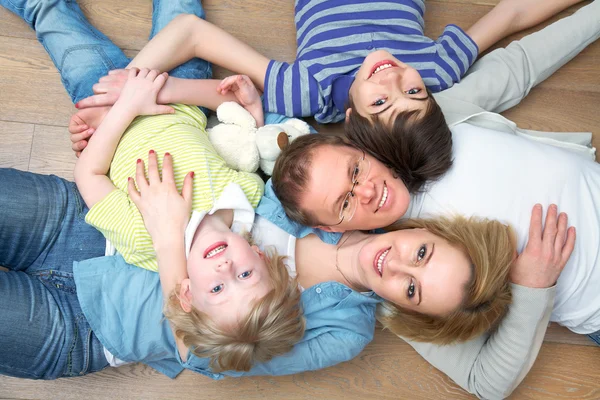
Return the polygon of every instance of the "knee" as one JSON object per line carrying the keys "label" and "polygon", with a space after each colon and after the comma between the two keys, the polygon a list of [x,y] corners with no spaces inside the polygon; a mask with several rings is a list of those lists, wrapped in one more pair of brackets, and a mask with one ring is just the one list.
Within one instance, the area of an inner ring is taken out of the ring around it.
{"label": "knee", "polygon": [[199,24],[200,24],[206,21],[196,15],[192,14],[180,14],[172,20],[171,24],[176,25],[181,29],[185,29],[186,30],[191,29]]}

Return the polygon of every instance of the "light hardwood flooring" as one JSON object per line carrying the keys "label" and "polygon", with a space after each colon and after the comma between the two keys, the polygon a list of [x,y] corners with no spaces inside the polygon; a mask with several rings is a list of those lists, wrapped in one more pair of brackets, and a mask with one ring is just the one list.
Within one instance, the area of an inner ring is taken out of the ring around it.
{"label": "light hardwood flooring", "polygon": [[[355,360],[324,370],[291,376],[232,379],[217,382],[187,371],[173,381],[143,365],[129,365],[78,378],[61,379],[53,382],[31,381],[0,377],[0,398],[21,399],[139,398],[310,399],[357,399],[366,397],[392,399],[455,399],[472,397],[425,361],[406,344],[388,332],[378,331],[373,342]],[[52,173],[71,179],[75,158],[71,150],[66,126],[70,116],[75,110],[63,88],[56,69],[28,26],[11,13],[0,7],[0,167],[10,167],[46,174]],[[537,88],[516,108],[505,112],[506,116],[525,128],[552,131],[593,131],[596,148],[600,144],[600,44],[595,43]],[[600,347],[593,346],[591,341],[557,326],[550,327],[540,354],[530,373],[511,397],[518,399],[600,399]],[[255,47],[269,57],[292,61],[295,53],[295,35],[293,21],[293,2],[281,0],[204,0],[207,18]],[[92,22],[131,57],[144,46],[150,29],[152,4],[150,0],[80,0],[79,4]],[[426,32],[432,36],[438,35],[449,22],[468,27],[500,0],[427,0]],[[552,20],[570,14],[579,7],[573,7]],[[225,76],[226,71],[215,68],[216,77]],[[520,34],[502,41],[499,46],[505,45]],[[339,125],[320,129],[339,130]]]}

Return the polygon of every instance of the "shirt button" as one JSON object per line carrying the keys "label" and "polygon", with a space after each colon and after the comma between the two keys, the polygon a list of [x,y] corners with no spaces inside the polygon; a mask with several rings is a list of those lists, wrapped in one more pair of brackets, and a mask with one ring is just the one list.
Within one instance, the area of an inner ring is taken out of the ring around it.
{"label": "shirt button", "polygon": [[319,287],[315,289],[316,293],[320,294],[322,291],[323,290]]}

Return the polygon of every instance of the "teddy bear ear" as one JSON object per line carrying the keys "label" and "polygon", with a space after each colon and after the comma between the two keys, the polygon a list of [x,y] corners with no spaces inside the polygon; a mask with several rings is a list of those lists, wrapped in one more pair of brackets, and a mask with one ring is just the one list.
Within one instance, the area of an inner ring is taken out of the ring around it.
{"label": "teddy bear ear", "polygon": [[282,150],[286,148],[289,144],[289,139],[287,134],[283,131],[280,131],[277,137],[277,143],[278,147]]}

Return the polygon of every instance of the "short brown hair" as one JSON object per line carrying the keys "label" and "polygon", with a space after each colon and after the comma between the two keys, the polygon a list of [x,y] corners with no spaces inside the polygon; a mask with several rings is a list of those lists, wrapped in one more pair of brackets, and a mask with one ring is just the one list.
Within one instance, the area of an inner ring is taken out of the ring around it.
{"label": "short brown hair", "polygon": [[465,289],[465,295],[460,308],[445,316],[432,316],[401,308],[390,302],[384,302],[378,309],[378,318],[386,328],[396,334],[411,340],[441,344],[449,344],[453,342],[468,340],[495,328],[507,311],[512,299],[508,275],[516,253],[516,238],[511,228],[495,220],[458,217],[452,218],[441,217],[434,219],[414,219],[402,221],[388,230],[422,228],[442,238],[454,246],[464,251],[472,263],[472,276]]}
{"label": "short brown hair", "polygon": [[323,146],[353,147],[344,137],[324,134],[309,134],[297,138],[286,148],[281,152],[276,161],[271,179],[274,191],[288,217],[294,221],[307,226],[315,226],[321,224],[314,215],[307,210],[302,210],[300,206],[300,200],[310,177],[311,167],[314,151]]}
{"label": "short brown hair", "polygon": [[193,307],[189,313],[182,309],[178,294],[179,287],[172,293],[164,309],[165,316],[174,325],[175,333],[194,354],[200,357],[210,357],[210,368],[216,373],[227,370],[248,371],[255,362],[265,362],[276,356],[287,353],[304,336],[305,322],[300,302],[301,293],[296,279],[290,279],[283,257],[277,255],[275,251],[271,249],[263,256],[267,265],[273,289],[262,298],[255,301],[246,317],[234,326],[224,327],[218,325],[207,315]]}
{"label": "short brown hair", "polygon": [[[355,112],[351,112],[345,124],[346,137],[357,147],[363,150],[393,170],[411,193],[418,192],[426,182],[438,179],[452,166],[452,135],[441,109],[428,89],[428,95],[426,109],[400,112],[395,118],[391,127],[376,117],[373,121]],[[350,97],[349,102],[351,108],[356,109]]]}

